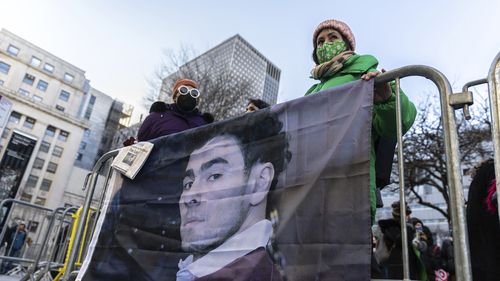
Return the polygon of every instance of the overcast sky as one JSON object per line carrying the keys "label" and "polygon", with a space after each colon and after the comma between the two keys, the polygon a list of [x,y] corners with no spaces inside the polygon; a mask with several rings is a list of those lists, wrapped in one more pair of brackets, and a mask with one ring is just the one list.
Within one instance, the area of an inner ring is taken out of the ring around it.
{"label": "overcast sky", "polygon": [[[444,73],[457,90],[466,82],[486,77],[492,60],[500,50],[500,0],[486,0],[352,1],[282,1],[262,0],[240,1],[170,1],[88,0],[74,1],[36,0],[32,1],[16,0],[0,0],[0,27],[8,30],[84,70],[93,87],[109,95],[139,107],[147,86],[147,80],[161,60],[163,49],[177,50],[182,45],[189,45],[201,53],[238,33],[282,70],[278,102],[300,97],[315,82],[308,77],[313,63],[311,58],[313,30],[322,20],[330,18],[341,19],[349,24],[356,37],[358,54],[373,54],[380,60],[379,67],[388,70],[411,64],[422,64],[434,67]],[[406,81],[406,92],[417,103],[435,88],[423,79],[412,79]]]}

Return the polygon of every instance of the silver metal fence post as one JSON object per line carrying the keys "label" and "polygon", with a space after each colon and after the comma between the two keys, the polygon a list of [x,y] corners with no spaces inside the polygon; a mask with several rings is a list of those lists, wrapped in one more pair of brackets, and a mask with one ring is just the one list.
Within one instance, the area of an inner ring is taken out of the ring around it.
{"label": "silver metal fence post", "polygon": [[452,93],[450,83],[442,73],[431,67],[419,65],[401,67],[384,73],[375,78],[376,84],[389,82],[399,77],[400,78],[411,76],[421,76],[430,80],[436,85],[439,90],[440,96],[444,135],[447,172],[447,178],[450,188],[450,209],[452,220],[454,243],[455,264],[457,280],[466,281],[472,280],[469,250],[468,245],[468,236],[466,227],[463,189],[462,184],[462,177],[460,167],[460,163],[458,139],[454,110],[450,103],[450,96]]}
{"label": "silver metal fence post", "polygon": [[79,248],[85,225],[87,221],[89,211],[93,196],[96,186],[99,172],[108,160],[114,157],[118,154],[119,150],[114,150],[104,154],[101,158],[99,158],[93,168],[91,177],[87,183],[88,184],[86,196],[81,215],[82,216],[78,222],[75,235],[74,242],[71,249],[68,261],[68,265],[64,274],[62,278],[63,281],[68,281],[70,277],[71,272],[74,270]]}
{"label": "silver metal fence post", "polygon": [[404,171],[403,145],[402,136],[402,126],[401,109],[400,86],[400,79],[396,77],[395,82],[396,107],[396,111],[397,145],[398,149],[397,151],[398,159],[399,181],[400,203],[400,222],[401,228],[402,246],[403,268],[403,273],[404,281],[410,280],[409,260],[407,231],[406,224],[407,224],[406,217],[406,201],[405,194]]}
{"label": "silver metal fence post", "polygon": [[[78,209],[75,207],[69,207],[64,210],[64,211],[61,216],[61,222],[56,229],[58,229],[55,231],[56,237],[55,235],[56,240],[54,244],[53,249],[50,255],[47,263],[43,269],[37,274],[35,274],[35,281],[40,281],[50,270],[52,263],[53,260],[55,256],[56,248],[58,247],[57,242],[57,238],[64,222],[65,218],[70,211],[75,211]],[[64,208],[59,208],[62,209]]]}
{"label": "silver metal fence post", "polygon": [[50,237],[50,233],[52,230],[52,228],[56,219],[57,213],[64,210],[64,208],[63,207],[59,207],[53,211],[51,216],[49,225],[44,235],[42,243],[40,250],[37,254],[37,255],[33,264],[28,270],[28,272],[19,280],[22,281],[28,280],[33,280],[34,278],[34,272],[35,274],[37,267],[38,269],[38,264],[43,254],[43,251]]}
{"label": "silver metal fence post", "polygon": [[497,202],[499,218],[500,221],[500,111],[500,53],[498,53],[493,62],[490,68],[488,76],[489,91],[490,103],[490,107],[492,123],[492,136],[494,148],[495,177],[496,179]]}

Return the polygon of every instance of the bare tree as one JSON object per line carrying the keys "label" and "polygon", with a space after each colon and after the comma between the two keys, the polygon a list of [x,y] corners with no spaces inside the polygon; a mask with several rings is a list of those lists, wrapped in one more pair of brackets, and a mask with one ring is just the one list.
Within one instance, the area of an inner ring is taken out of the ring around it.
{"label": "bare tree", "polygon": [[171,97],[171,90],[174,84],[177,79],[186,78],[194,80],[198,83],[201,94],[199,109],[203,112],[208,112],[213,114],[216,120],[220,120],[238,115],[242,112],[246,105],[246,99],[253,89],[253,81],[242,79],[238,74],[231,70],[231,66],[224,57],[222,53],[213,49],[202,56],[194,59],[196,53],[193,48],[184,46],[177,52],[170,50],[165,51],[163,60],[151,79],[148,80],[150,90],[144,99],[144,104],[148,109],[151,103],[160,99],[165,100]]}
{"label": "bare tree", "polygon": [[[419,113],[412,128],[404,137],[403,142],[404,146],[405,186],[409,201],[412,201],[435,210],[443,215],[450,222],[449,201],[449,185],[447,178],[446,161],[443,134],[443,126],[441,117],[439,101],[437,96],[433,96],[419,106]],[[488,116],[487,100],[483,100],[471,107],[474,118],[466,121],[462,116],[461,112],[457,112],[457,127],[459,142],[461,167],[471,168],[487,157],[492,155],[490,122]],[[439,192],[446,203],[447,208],[442,208],[434,203],[426,200],[419,191],[419,187],[433,188]],[[397,172],[397,168],[393,168],[393,173]]]}

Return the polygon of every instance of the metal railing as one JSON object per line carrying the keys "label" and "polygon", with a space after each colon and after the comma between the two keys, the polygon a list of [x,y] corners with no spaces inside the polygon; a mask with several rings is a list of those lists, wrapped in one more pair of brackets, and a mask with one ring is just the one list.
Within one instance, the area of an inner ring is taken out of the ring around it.
{"label": "metal railing", "polygon": [[[0,257],[4,265],[10,269],[8,273],[12,273],[21,272],[25,274],[21,280],[40,280],[42,277],[38,271],[43,263],[48,269],[51,265],[57,264],[53,257],[59,246],[57,242],[60,228],[66,221],[67,211],[72,208],[58,208],[54,210],[38,205],[22,201],[11,199],[5,199],[0,204],[0,209],[7,205],[11,206],[8,216],[5,220],[4,227],[0,235],[0,240],[3,241],[10,223],[15,222],[13,227],[17,227],[15,233],[11,234],[13,238],[20,233],[19,226],[21,222],[16,220],[29,221],[29,223],[22,222],[26,227],[24,235],[23,246],[24,252],[22,257],[18,257],[19,253],[12,252],[12,245],[7,246],[5,255]],[[54,227],[59,219],[60,223],[57,228]],[[36,237],[32,241],[30,235]],[[7,237],[7,241],[15,239]],[[35,227],[34,221],[37,223]],[[14,215],[15,218],[11,220]],[[15,251],[22,251],[18,249]]]}
{"label": "metal railing", "polygon": [[[442,73],[432,67],[420,65],[407,66],[383,73],[375,78],[375,83],[378,84],[396,81],[396,115],[398,139],[398,157],[400,184],[400,210],[405,210],[404,176],[402,131],[400,97],[400,79],[405,77],[416,76],[427,78],[433,82],[439,91],[442,117],[446,159],[447,175],[447,180],[449,184],[451,223],[453,232],[455,267],[457,280],[472,281],[470,257],[467,232],[461,169],[460,168],[460,156],[457,129],[454,110],[463,109],[465,118],[470,119],[468,108],[473,103],[472,94],[468,91],[469,87],[489,82],[495,156],[495,167],[496,179],[500,178],[500,118],[499,114],[500,104],[500,54],[498,54],[491,67],[488,78],[469,82],[463,87],[463,93],[452,94],[450,83]],[[118,155],[118,150],[114,150],[103,155],[95,165],[89,179],[86,183],[87,192],[83,209],[84,214],[88,214],[96,186],[98,175],[106,162]],[[68,267],[65,272],[62,280],[67,281],[74,270],[80,242],[87,219],[79,220],[76,230],[75,242],[70,252]],[[409,260],[408,247],[402,247],[404,263],[403,271],[404,281],[409,280]],[[406,227],[401,227],[403,245],[407,245]],[[104,189],[100,199],[99,205],[101,208],[106,189]],[[406,216],[401,216],[401,225],[406,225]],[[110,170],[108,170],[105,185],[107,186],[110,176]],[[497,192],[500,192],[500,182],[497,181]]]}
{"label": "metal railing", "polygon": [[[107,162],[112,159],[118,154],[119,150],[114,150],[104,154],[95,164],[88,180],[85,187],[87,190],[85,200],[82,211],[83,214],[88,214],[89,212],[96,187],[99,174]],[[81,241],[84,234],[84,229],[87,224],[88,216],[84,216],[84,219],[80,219],[77,224],[76,231],[74,238],[74,242],[71,248],[67,267],[62,278],[63,281],[68,281],[72,272],[75,268],[75,263],[77,259]],[[102,205],[103,197],[106,191],[106,185],[103,191],[103,195],[102,193],[100,203]],[[110,173],[109,170],[105,173],[109,176],[106,179],[106,184],[108,183]],[[110,164],[108,169],[112,169],[111,168]]]}
{"label": "metal railing", "polygon": [[500,221],[500,111],[500,53],[498,53],[491,65],[488,76],[489,93],[490,101],[490,108],[492,123],[492,135],[494,151],[495,175],[496,180],[497,200],[499,219]]}
{"label": "metal railing", "polygon": [[[467,281],[472,280],[470,257],[468,245],[468,238],[465,219],[464,197],[462,183],[462,177],[460,167],[458,137],[454,112],[455,109],[463,108],[467,118],[470,101],[466,96],[453,95],[450,84],[446,77],[439,71],[431,67],[420,65],[401,67],[384,73],[375,78],[375,84],[387,83],[396,80],[396,116],[398,139],[398,157],[400,181],[400,206],[401,210],[405,210],[406,202],[405,204],[403,161],[403,149],[401,125],[401,111],[399,87],[399,79],[411,76],[420,76],[429,79],[435,84],[439,91],[444,134],[447,174],[447,178],[450,188],[450,203],[451,221],[453,230],[454,248],[456,271],[457,280]],[[403,263],[403,271],[404,281],[409,280],[409,260],[407,244],[406,227],[401,227]],[[406,217],[401,215],[401,226],[406,226]]]}

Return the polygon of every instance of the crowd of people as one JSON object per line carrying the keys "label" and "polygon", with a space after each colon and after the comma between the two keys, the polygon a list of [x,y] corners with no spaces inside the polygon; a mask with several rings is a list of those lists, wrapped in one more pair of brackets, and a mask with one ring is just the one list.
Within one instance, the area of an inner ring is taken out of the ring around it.
{"label": "crowd of people", "polygon": [[[408,205],[405,209],[406,222],[407,244],[406,246],[408,254],[410,279],[415,280],[449,280],[454,275],[452,238],[450,237],[443,239],[442,244],[438,245],[435,240],[435,236],[427,226],[419,219],[411,216],[412,211]],[[373,228],[373,248],[372,271],[372,278],[387,279],[403,279],[403,245],[401,237],[401,227],[400,221],[401,217],[400,202],[396,201],[391,205],[392,209],[392,218],[379,220]]]}
{"label": "crowd of people", "polygon": [[[374,85],[370,171],[370,196],[373,233],[372,278],[384,279],[403,279],[403,247],[408,249],[410,277],[415,280],[453,280],[455,272],[453,253],[453,242],[451,235],[438,245],[432,232],[420,219],[411,216],[411,210],[407,205],[404,211],[406,218],[407,245],[402,245],[400,220],[401,216],[400,203],[395,201],[392,205],[392,217],[374,222],[377,205],[377,195],[391,169],[396,137],[395,85],[391,83]],[[312,57],[315,65],[311,71],[311,78],[319,81],[304,93],[309,95],[356,80],[371,80],[386,70],[377,71],[378,60],[370,55],[360,55],[356,53],[356,41],[354,35],[348,25],[338,20],[326,20],[319,24],[313,34],[312,41],[313,52]],[[492,276],[498,277],[498,270],[500,250],[498,219],[493,199],[496,194],[493,190],[491,168],[490,164],[488,176],[480,168],[479,177],[474,179],[469,196],[468,215],[473,269],[475,280],[494,280]],[[189,79],[181,79],[176,81],[172,90],[173,103],[169,104],[161,101],[153,103],[149,114],[141,126],[137,137],[137,141],[145,141],[212,123],[214,119],[210,113],[201,113],[197,108],[201,95],[196,82]],[[416,107],[401,90],[401,113],[403,134],[411,128],[417,113]],[[262,100],[250,99],[246,107],[247,114],[270,106]],[[136,142],[135,136],[125,140],[124,145],[130,145]],[[479,263],[482,257],[489,257],[487,262]],[[487,247],[484,241],[494,243],[493,247]]]}

